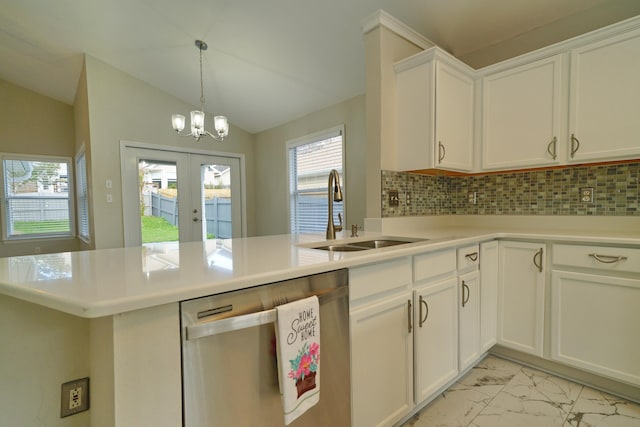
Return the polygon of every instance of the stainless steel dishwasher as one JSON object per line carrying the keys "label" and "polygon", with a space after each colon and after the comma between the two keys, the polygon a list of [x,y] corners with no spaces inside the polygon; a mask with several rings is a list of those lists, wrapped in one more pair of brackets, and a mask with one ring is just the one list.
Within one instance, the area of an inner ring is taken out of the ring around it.
{"label": "stainless steel dishwasher", "polygon": [[348,306],[348,273],[346,269],[329,272],[181,302],[182,357],[183,373],[183,419],[185,427],[229,427],[284,426],[283,410],[278,383],[275,337],[276,306],[314,295],[318,296],[320,305],[321,379],[320,402],[289,425],[301,427],[350,426],[350,374]]}

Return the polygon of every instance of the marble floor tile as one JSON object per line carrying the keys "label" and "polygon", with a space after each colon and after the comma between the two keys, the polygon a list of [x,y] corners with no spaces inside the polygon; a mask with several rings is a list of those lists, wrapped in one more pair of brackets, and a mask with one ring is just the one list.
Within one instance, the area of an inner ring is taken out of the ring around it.
{"label": "marble floor tile", "polygon": [[564,427],[636,427],[640,426],[640,405],[625,400],[590,388],[585,386],[579,396],[566,422]]}
{"label": "marble floor tile", "polygon": [[580,393],[582,386],[555,376],[532,369],[523,367],[513,378],[479,414],[473,421],[472,426],[482,427],[541,426],[555,426],[562,427]]}
{"label": "marble floor tile", "polygon": [[476,416],[522,368],[520,365],[501,359],[492,356],[488,356],[428,406],[428,410],[416,416],[405,425],[415,427],[430,427],[434,426],[451,427],[466,427]]}
{"label": "marble floor tile", "polygon": [[445,392],[402,426],[407,427],[589,427],[640,427],[640,405],[595,390],[552,375],[492,356],[488,356]]}

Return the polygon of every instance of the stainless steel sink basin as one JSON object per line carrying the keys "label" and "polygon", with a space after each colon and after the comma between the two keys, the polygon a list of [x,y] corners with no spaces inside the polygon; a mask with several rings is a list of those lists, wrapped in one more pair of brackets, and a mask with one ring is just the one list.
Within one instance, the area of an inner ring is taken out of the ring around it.
{"label": "stainless steel sink basin", "polygon": [[345,244],[340,244],[336,245],[330,245],[312,248],[315,249],[324,250],[328,251],[343,252],[360,251],[369,249],[370,248],[358,246]]}
{"label": "stainless steel sink basin", "polygon": [[427,240],[429,239],[416,239],[394,238],[380,238],[382,239],[377,239],[362,241],[325,245],[312,248],[315,249],[339,252],[346,252],[367,250],[387,247],[418,242]]}

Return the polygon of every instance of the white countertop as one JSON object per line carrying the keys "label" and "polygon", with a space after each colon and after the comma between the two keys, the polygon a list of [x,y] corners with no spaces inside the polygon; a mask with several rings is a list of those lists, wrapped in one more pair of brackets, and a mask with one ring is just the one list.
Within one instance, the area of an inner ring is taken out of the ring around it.
{"label": "white countertop", "polygon": [[[169,243],[150,246],[0,258],[0,293],[78,316],[92,318],[116,314],[287,279],[337,269],[377,262],[387,259],[497,238],[532,239],[605,244],[640,245],[640,233],[566,233],[519,230],[506,233],[494,229],[447,227],[429,231],[414,232],[407,236],[431,240],[393,247],[355,252],[331,252],[308,248],[315,243],[324,243],[324,234],[284,235],[244,238],[191,243]],[[368,240],[382,234],[366,232],[355,240]]]}

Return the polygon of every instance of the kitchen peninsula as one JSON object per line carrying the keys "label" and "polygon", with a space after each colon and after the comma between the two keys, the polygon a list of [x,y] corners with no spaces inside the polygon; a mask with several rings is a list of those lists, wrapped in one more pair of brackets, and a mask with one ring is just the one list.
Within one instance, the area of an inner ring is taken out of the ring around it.
{"label": "kitchen peninsula", "polygon": [[[173,426],[181,422],[180,336],[178,302],[185,300],[342,268],[356,269],[400,258],[409,258],[496,240],[542,242],[550,248],[556,243],[579,246],[590,245],[640,251],[640,229],[637,218],[618,218],[613,223],[604,218],[556,218],[543,228],[533,225],[545,223],[538,218],[521,217],[510,221],[462,217],[437,217],[373,219],[366,224],[367,231],[359,238],[337,237],[346,240],[364,240],[381,236],[404,236],[429,240],[386,248],[356,252],[331,252],[311,248],[324,241],[323,235],[283,235],[189,243],[5,258],[0,260],[0,293],[3,298],[16,298],[70,314],[89,324],[88,374],[91,378],[91,426],[147,424]],[[546,264],[552,264],[551,253],[545,252]],[[19,316],[8,321],[21,323]]]}

